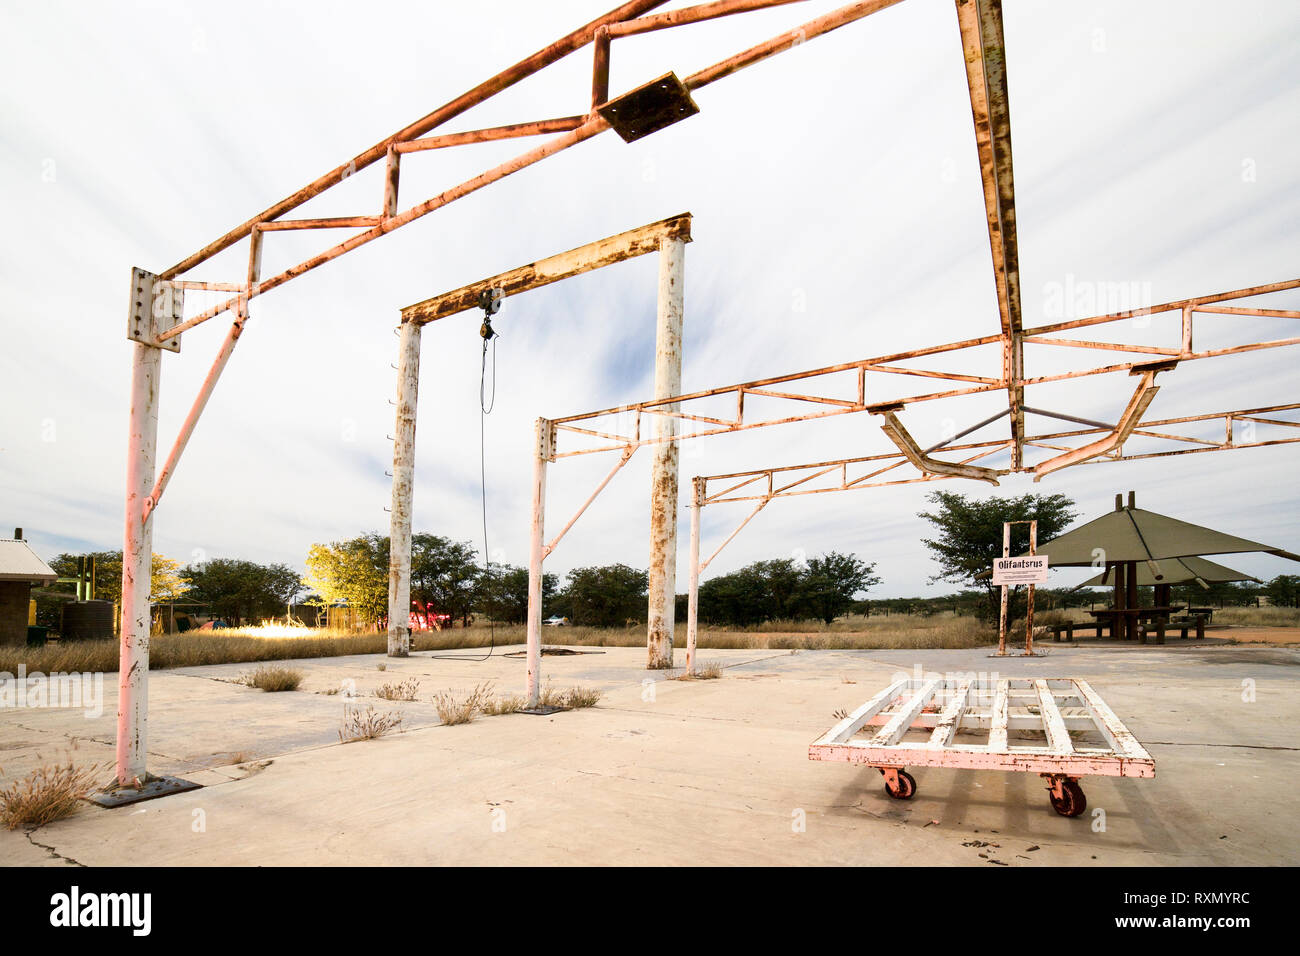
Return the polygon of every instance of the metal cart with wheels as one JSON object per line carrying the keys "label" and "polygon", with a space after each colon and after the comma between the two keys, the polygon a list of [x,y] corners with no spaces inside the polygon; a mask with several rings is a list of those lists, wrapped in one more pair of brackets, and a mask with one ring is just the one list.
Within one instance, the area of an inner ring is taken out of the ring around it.
{"label": "metal cart with wheels", "polygon": [[1154,760],[1085,680],[1070,678],[1034,679],[1000,679],[987,685],[965,678],[937,677],[930,679],[906,678],[894,683],[840,721],[809,747],[809,759],[861,763],[880,770],[889,796],[908,800],[916,793],[916,780],[903,768],[933,766],[960,769],[1035,772],[1048,780],[1049,801],[1058,814],[1072,818],[1083,813],[1087,804],[1079,779],[1085,776],[1154,777]]}

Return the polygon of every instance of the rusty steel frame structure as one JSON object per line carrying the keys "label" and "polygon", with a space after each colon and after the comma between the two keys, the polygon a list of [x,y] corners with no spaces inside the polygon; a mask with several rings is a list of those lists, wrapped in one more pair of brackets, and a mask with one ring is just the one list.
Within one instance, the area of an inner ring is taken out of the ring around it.
{"label": "rusty steel frame structure", "polygon": [[[797,0],[716,0],[657,14],[649,12],[667,0],[632,0],[575,30],[343,163],[157,275],[135,270],[129,328],[134,344],[127,470],[116,767],[117,786],[138,789],[146,783],[149,610],[149,574],[154,512],[247,321],[251,300],[424,216],[612,128],[630,140],[627,131],[611,123],[612,107],[638,91],[610,98],[609,67],[612,40],[792,3]],[[999,471],[977,463],[988,455],[975,446],[946,445],[949,451],[973,451],[966,460],[944,461],[919,448],[896,415],[910,404],[989,391],[1005,391],[1009,433],[1000,446],[1011,454],[1011,471],[1023,471],[1025,447],[1049,448],[1075,432],[1025,437],[1024,387],[1079,375],[1128,370],[1140,382],[1118,425],[1083,421],[1096,440],[1038,464],[1035,475],[1115,453],[1138,427],[1154,392],[1154,376],[1192,358],[1294,344],[1294,339],[1198,354],[1191,351],[1190,312],[1240,312],[1220,304],[1228,299],[1299,287],[1300,280],[1184,303],[1184,341],[1179,349],[1158,351],[1157,358],[1060,376],[1024,377],[1025,344],[1080,345],[1062,340],[1036,341],[1061,331],[1140,314],[1145,310],[1025,330],[1021,317],[1010,129],[1000,0],[955,0],[981,168],[999,314],[999,334],[693,395],[675,396],[670,368],[657,377],[656,395],[650,402],[565,419],[539,420],[537,462],[609,449],[558,450],[561,434],[605,437],[627,457],[641,444],[658,444],[663,476],[671,475],[675,501],[677,439],[862,411],[879,413],[902,458],[923,470],[923,480],[954,476],[996,481]],[[587,45],[593,48],[591,98],[585,112],[506,125],[430,135],[437,128]],[[181,334],[228,312],[232,322],[160,472],[155,474],[161,350],[179,350]],[[402,155],[533,136],[549,136],[543,143],[403,210],[398,203]],[[666,76],[683,97],[755,63],[897,4],[902,0],[858,0],[684,77]],[[349,216],[285,218],[287,214],[381,160],[384,166],[378,210]],[[351,236],[268,278],[262,275],[263,242],[269,232],[350,229]],[[1002,359],[998,375],[971,375],[910,368],[896,363],[982,345],[996,346]],[[867,372],[938,379],[945,389],[884,403],[868,401],[864,382]],[[401,407],[413,408],[420,350],[414,327],[403,335],[400,354],[408,372],[399,380],[398,446],[413,439],[413,421],[403,422]],[[782,392],[769,386],[842,370],[858,376],[859,391],[846,397]],[[191,278],[192,270],[247,239],[247,263],[235,282]],[[825,411],[756,422],[745,418],[745,396],[813,403]],[[677,406],[728,390],[737,398],[735,418],[690,414]],[[633,414],[636,429],[627,436],[574,425],[612,412]],[[183,294],[193,291],[231,293],[224,301],[186,317]],[[655,433],[643,439],[639,421],[644,413],[656,417]],[[534,485],[534,509],[544,500],[544,481]],[[703,427],[679,436],[682,421]],[[1297,318],[1294,312],[1274,309],[1270,314]],[[409,473],[414,457],[396,463]],[[664,527],[659,547],[673,534]]]}
{"label": "rusty steel frame structure", "polygon": [[[481,306],[485,292],[501,299],[648,254],[659,253],[658,314],[655,359],[656,394],[663,396],[680,389],[685,245],[691,241],[691,214],[683,213],[531,263],[410,305],[402,309],[391,516],[388,632],[390,656],[407,656],[410,645],[409,627],[412,509],[420,337],[425,325]],[[674,444],[663,440],[657,445],[651,486],[651,610],[647,641],[650,666],[655,666],[655,654],[667,653],[667,666],[671,666],[672,618],[675,572],[678,467]],[[540,694],[543,562],[588,506],[630,458],[633,450],[626,452],[588,500],[548,544],[544,539],[546,474],[555,449],[555,430],[548,420],[537,419],[533,457],[527,629],[527,706],[537,708]],[[676,422],[660,417],[660,438],[670,438]]]}
{"label": "rusty steel frame structure", "polygon": [[[1300,409],[1300,402],[1236,409],[1171,418],[1144,418],[1157,390],[1155,377],[1188,362],[1300,345],[1300,337],[1264,340],[1199,351],[1193,347],[1196,315],[1300,319],[1300,311],[1248,306],[1227,306],[1222,303],[1300,287],[1300,279],[1037,327],[1024,336],[1034,344],[1128,353],[1127,360],[1019,380],[1013,389],[996,377],[902,366],[895,363],[1005,343],[998,334],[552,419],[554,431],[584,445],[555,449],[555,459],[619,451],[622,463],[639,447],[665,441],[657,435],[642,436],[643,418],[669,418],[687,423],[690,429],[673,436],[673,442],[858,413],[878,415],[882,432],[898,447],[893,452],[695,477],[692,481],[686,667],[695,665],[699,575],[759,512],[775,499],[960,478],[996,483],[1008,473],[1033,474],[1035,481],[1062,469],[1083,464],[1131,460],[1300,443],[1300,422],[1276,417]],[[1073,429],[965,442],[957,441],[1012,414],[1011,405],[923,449],[899,418],[910,405],[1003,391],[1020,396],[1020,411],[1081,425]],[[1125,373],[1138,381],[1116,421],[1101,422],[1023,404],[1024,389],[1055,382]],[[1116,324],[1159,313],[1179,313],[1178,341],[1168,347],[1126,344],[1095,337],[1087,340],[1051,338],[1054,333]],[[753,502],[752,510],[707,558],[700,560],[700,513],[705,506],[729,502]],[[871,394],[867,374],[885,379],[898,375],[945,383],[937,391]],[[1236,423],[1279,428],[1278,437],[1238,439]],[[1222,439],[1210,439],[1177,427],[1222,421]],[[756,396],[778,406],[768,414],[755,415],[745,397]],[[992,468],[980,462],[1003,452],[1020,467]],[[1156,450],[1126,451],[1125,444],[1136,438],[1154,439]],[[722,402],[731,408],[728,418],[711,406],[697,413],[692,408]],[[814,380],[823,387],[813,390],[797,383]]]}
{"label": "rusty steel frame structure", "polygon": [[[601,112],[620,99],[609,94],[612,40],[795,3],[801,0],[715,0],[654,14],[668,0],[629,0],[499,73],[349,159],[158,274],[139,269],[133,271],[128,336],[134,341],[128,430],[116,778],[118,788],[140,790],[149,780],[146,764],[150,595],[149,586],[154,512],[250,316],[250,300],[504,178],[616,127]],[[593,47],[591,97],[583,112],[498,126],[433,134],[438,128],[586,46]],[[156,467],[162,350],[179,351],[182,334],[229,312],[232,321],[160,471]],[[403,155],[536,136],[548,136],[546,142],[402,210],[398,201]],[[897,0],[856,0],[677,80],[669,74],[685,96],[740,70],[903,1]],[[377,208],[345,216],[286,218],[291,212],[380,161],[384,169]],[[268,233],[347,229],[352,235],[270,277],[262,275],[263,247]],[[246,240],[246,265],[235,280],[192,277],[191,271]],[[230,293],[223,301],[187,317],[183,312],[186,291]],[[406,340],[402,355],[419,348]]]}

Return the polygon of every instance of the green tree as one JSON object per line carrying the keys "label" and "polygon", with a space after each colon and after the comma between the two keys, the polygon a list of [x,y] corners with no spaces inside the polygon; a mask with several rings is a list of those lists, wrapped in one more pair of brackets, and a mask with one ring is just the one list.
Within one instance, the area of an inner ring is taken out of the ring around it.
{"label": "green tree", "polygon": [[566,594],[571,610],[571,619],[574,624],[611,627],[622,626],[629,620],[645,620],[648,577],[646,571],[634,569],[621,563],[600,567],[577,568],[568,574]]}
{"label": "green tree", "polygon": [[[62,553],[49,561],[50,568],[61,577],[75,577],[77,573],[77,561],[79,557],[93,557],[95,561],[95,587],[93,599],[120,602],[122,578],[122,551],[96,551],[84,554]],[[190,584],[182,572],[180,563],[157,553],[153,553],[151,567],[151,600],[156,604],[178,599],[185,592]],[[71,593],[74,586],[65,584],[57,588]]]}
{"label": "green tree", "polygon": [[[940,572],[930,579],[984,588],[985,600],[979,607],[979,616],[985,620],[997,620],[1000,607],[1000,587],[980,575],[992,570],[994,559],[1002,556],[1003,522],[1038,519],[1037,541],[1043,545],[1061,533],[1077,517],[1072,500],[1061,494],[1044,495],[1032,494],[1010,497],[971,498],[956,492],[934,491],[926,497],[935,510],[918,514],[936,526],[938,536],[921,540],[939,565]],[[1011,528],[1011,554],[1019,554],[1028,549],[1028,525],[1018,524]],[[1021,588],[1015,587],[1010,596],[1009,619],[1015,618],[1022,603]]]}
{"label": "green tree", "polygon": [[467,626],[474,605],[481,568],[476,564],[477,552],[469,542],[456,542],[445,537],[427,533],[417,533],[412,536],[411,581],[412,597],[432,606],[438,613],[447,613]]}
{"label": "green tree", "polygon": [[805,613],[811,613],[828,625],[852,607],[858,594],[879,583],[881,579],[873,573],[875,566],[855,556],[830,552],[822,556],[810,559],[800,578],[797,592],[798,608]]}
{"label": "green tree", "polygon": [[1280,607],[1300,607],[1300,576],[1294,575],[1279,575],[1268,582],[1264,589],[1264,594],[1268,597],[1271,604]]}
{"label": "green tree", "polygon": [[699,619],[710,624],[737,627],[748,627],[773,618],[779,602],[773,599],[767,588],[767,571],[773,562],[757,562],[730,573],[712,578],[699,584]]}
{"label": "green tree", "polygon": [[315,592],[329,605],[342,601],[355,608],[365,622],[374,624],[386,616],[389,566],[389,538],[370,532],[345,541],[311,545],[307,556],[306,571],[301,583]]}
{"label": "green tree", "polygon": [[248,623],[285,614],[288,606],[304,588],[298,572],[284,564],[263,565],[241,559],[212,559],[203,563],[185,568],[185,573],[193,583],[193,589],[187,596],[191,599],[208,605],[212,615],[236,623]]}
{"label": "green tree", "polygon": [[[494,621],[510,624],[525,624],[527,619],[529,572],[527,568],[507,565],[491,564],[487,573],[480,575],[475,602],[476,607]],[[545,608],[557,590],[559,578],[553,574],[543,574],[543,607]]]}

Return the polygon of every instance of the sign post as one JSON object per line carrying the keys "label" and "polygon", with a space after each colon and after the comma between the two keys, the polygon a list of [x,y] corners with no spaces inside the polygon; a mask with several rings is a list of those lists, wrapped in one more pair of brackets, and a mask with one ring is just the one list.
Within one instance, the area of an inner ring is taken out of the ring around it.
{"label": "sign post", "polygon": [[[1036,556],[1037,520],[1004,522],[1003,533],[1003,557],[995,560],[993,570],[993,584],[1001,586],[1001,601],[999,625],[999,643],[997,656],[1006,656],[1006,640],[1009,586],[1024,584],[1028,586],[1025,656],[1034,656],[1033,643],[1034,598],[1036,585],[1046,583],[1049,566],[1048,556]],[[1010,557],[1011,528],[1012,524],[1029,524],[1029,555],[1017,558]]]}

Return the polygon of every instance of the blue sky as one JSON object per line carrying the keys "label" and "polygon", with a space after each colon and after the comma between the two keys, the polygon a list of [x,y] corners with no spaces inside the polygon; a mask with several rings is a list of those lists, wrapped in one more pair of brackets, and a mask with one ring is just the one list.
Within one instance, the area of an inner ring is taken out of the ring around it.
{"label": "blue sky", "polygon": [[[155,550],[183,560],[236,556],[301,565],[309,544],[386,528],[397,322],[400,307],[474,279],[687,209],[696,217],[687,256],[684,388],[721,385],[997,331],[997,311],[959,34],[951,0],[911,0],[699,91],[700,115],[630,146],[606,133],[253,301],[252,319],[156,516]],[[120,547],[130,350],[123,329],[131,265],[158,271],[412,120],[604,10],[604,2],[433,4],[4,3],[0,3],[0,202],[7,224],[0,246],[0,522],[24,527],[37,552]],[[1008,0],[1005,9],[1025,325],[1052,320],[1053,290],[1125,283],[1156,302],[1298,277],[1300,234],[1300,6],[1290,2],[1174,2],[1055,4]],[[488,514],[495,558],[525,564],[532,421],[652,397],[655,263],[650,256],[507,301],[498,321],[498,404],[487,425]],[[1068,469],[1039,484],[1011,477],[1000,487],[943,485],[977,495],[1061,491],[1091,518],[1129,488],[1149,508],[1300,552],[1294,481],[1300,449],[1284,447]],[[880,596],[930,593],[922,485],[775,502],[722,553],[710,573],[793,552],[853,551],[878,564]],[[416,527],[480,543],[477,317],[465,314],[425,330],[417,455]],[[611,88],[622,91],[673,68],[681,76],[833,7],[817,1],[615,43]],[[869,416],[686,443],[682,477],[889,450]],[[1195,362],[1164,377],[1151,414],[1165,417],[1292,400],[1295,356],[1284,351]],[[647,560],[649,456],[636,456],[556,551],[547,569]],[[582,112],[589,86],[585,51],[464,117],[464,128]],[[182,353],[164,355],[160,443],[169,445],[219,343],[222,322],[185,333]],[[422,155],[403,163],[404,207],[522,150],[510,142]],[[1114,421],[1130,390],[1127,377],[1044,391],[1043,403]],[[548,515],[554,528],[580,503],[612,462],[580,458],[551,470]],[[377,202],[376,167],[301,210],[306,215],[364,214]],[[268,239],[267,273],[321,247],[319,234]],[[743,505],[705,510],[706,550],[744,516]],[[241,247],[193,273],[222,282],[241,277]],[[1279,559],[1244,555],[1228,562],[1263,578],[1295,569]],[[923,444],[945,411],[936,409],[912,420]],[[1227,322],[1198,345],[1240,337]],[[1273,337],[1290,334],[1282,321],[1249,327]],[[1040,348],[1027,358],[1031,375],[1048,367]],[[1270,300],[1297,309],[1298,294]]]}

